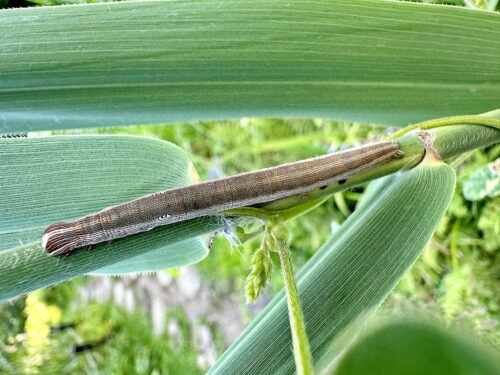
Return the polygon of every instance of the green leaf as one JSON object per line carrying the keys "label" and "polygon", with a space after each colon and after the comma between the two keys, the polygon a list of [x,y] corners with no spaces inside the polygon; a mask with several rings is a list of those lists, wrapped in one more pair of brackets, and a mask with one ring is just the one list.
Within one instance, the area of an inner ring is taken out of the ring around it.
{"label": "green leaf", "polygon": [[392,124],[402,124],[448,115],[480,113],[497,107],[500,88],[500,69],[499,14],[446,6],[372,0],[332,0],[313,2],[305,0],[243,1],[236,0],[210,1],[148,1],[0,10],[0,104],[0,133],[34,130],[167,122],[252,116],[280,116],[321,117]]}
{"label": "green leaf", "polygon": [[[153,139],[129,136],[56,136],[58,137],[0,139],[0,184],[2,191],[0,198],[0,300],[8,298],[88,272],[95,272],[101,268],[113,273],[155,270],[196,262],[207,255],[206,247],[193,241],[185,242],[185,247],[172,245],[218,227],[217,220],[206,218],[168,226],[99,246],[89,252],[79,251],[65,259],[49,256],[41,249],[39,240],[45,228],[55,222],[75,219],[83,215],[97,211],[107,206],[127,201],[148,193],[187,184],[188,180],[187,174],[188,160],[183,151],[169,143]],[[140,263],[135,259],[125,263],[126,259],[141,256]]]}
{"label": "green leaf", "polygon": [[497,160],[477,169],[465,182],[463,186],[463,193],[465,198],[472,201],[481,199],[487,196],[494,197],[500,194],[500,159]]}
{"label": "green leaf", "polygon": [[188,184],[188,159],[182,150],[172,144],[152,139],[128,136],[55,136],[57,137],[0,139],[0,184],[2,191],[0,198],[0,251],[39,239],[45,228],[54,222],[74,219],[89,213],[98,211],[105,207],[133,199],[139,196],[168,188]]}
{"label": "green leaf", "polygon": [[440,326],[422,321],[412,321],[405,320],[388,324],[360,340],[349,350],[341,360],[333,374],[338,375],[401,375],[441,375],[445,374],[462,375],[498,375],[500,371],[500,363],[498,353],[492,353],[477,342],[477,340],[463,333],[463,329],[456,327],[455,332],[441,328]]}
{"label": "green leaf", "polygon": [[[174,267],[198,262],[208,255],[208,250],[201,238],[189,238],[186,240],[145,253],[110,265],[91,272],[93,274],[110,275],[115,275],[124,273],[147,272],[152,272],[159,271]],[[178,259],[172,254],[182,254],[186,259]]]}
{"label": "green leaf", "polygon": [[[452,168],[443,163],[429,162],[427,157],[427,162],[409,171],[386,177],[372,188],[367,201],[356,210],[299,272],[298,286],[309,340],[316,370],[321,369],[325,363],[344,349],[344,339],[354,332],[358,323],[368,316],[386,297],[422,251],[449,204],[455,187],[455,176]],[[221,374],[294,374],[294,366],[290,330],[285,297],[281,292],[247,328],[234,344],[229,348],[209,372],[210,375]]]}

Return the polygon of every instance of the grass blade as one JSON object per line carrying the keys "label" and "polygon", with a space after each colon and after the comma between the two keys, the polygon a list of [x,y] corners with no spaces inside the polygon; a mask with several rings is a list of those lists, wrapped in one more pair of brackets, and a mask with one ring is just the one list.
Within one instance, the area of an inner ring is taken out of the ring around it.
{"label": "grass blade", "polygon": [[356,375],[360,374],[371,375],[432,375],[443,374],[466,375],[476,374],[487,375],[496,375],[500,373],[500,363],[498,354],[489,351],[468,335],[464,334],[463,328],[457,326],[455,332],[446,330],[434,323],[417,320],[401,320],[386,325],[358,341],[345,355],[332,375]]}
{"label": "grass blade", "polygon": [[329,117],[338,119],[396,124],[404,124],[442,116],[485,112],[498,106],[500,87],[500,39],[498,35],[500,15],[455,7],[372,0],[330,0],[319,2],[300,0],[209,1],[144,1],[0,10],[0,29],[0,133],[34,130],[167,122],[257,116]]}
{"label": "grass blade", "polygon": [[[0,184],[2,191],[0,198],[0,300],[13,297],[31,290],[68,279],[87,272],[94,272],[105,266],[112,273],[155,270],[196,262],[206,256],[208,250],[199,243],[190,242],[181,252],[180,246],[168,246],[217,228],[218,224],[213,219],[207,218],[170,226],[100,246],[91,252],[80,251],[66,259],[50,257],[40,248],[39,240],[45,228],[53,222],[69,220],[148,193],[187,184],[188,159],[182,150],[171,144],[159,140],[128,136],[61,136],[57,137],[0,139]],[[141,262],[131,261],[136,267],[130,267],[130,263],[115,264],[136,256],[141,256]]]}

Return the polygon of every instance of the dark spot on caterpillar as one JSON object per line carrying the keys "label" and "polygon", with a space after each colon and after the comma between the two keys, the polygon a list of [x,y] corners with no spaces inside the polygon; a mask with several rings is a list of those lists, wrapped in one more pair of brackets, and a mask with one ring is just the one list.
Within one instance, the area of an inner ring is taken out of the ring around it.
{"label": "dark spot on caterpillar", "polygon": [[346,179],[342,179],[338,181],[339,185],[340,185],[344,184],[347,180]]}
{"label": "dark spot on caterpillar", "polygon": [[327,185],[320,187],[320,190],[323,190],[327,188],[329,186]]}

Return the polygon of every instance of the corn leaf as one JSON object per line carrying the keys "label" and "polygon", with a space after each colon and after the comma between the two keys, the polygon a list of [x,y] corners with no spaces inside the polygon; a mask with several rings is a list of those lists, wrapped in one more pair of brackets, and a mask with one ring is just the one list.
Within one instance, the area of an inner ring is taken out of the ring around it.
{"label": "corn leaf", "polygon": [[456,326],[454,331],[446,330],[434,323],[418,320],[400,319],[399,321],[386,325],[359,340],[345,355],[331,375],[401,375],[439,375],[443,374],[466,375],[478,374],[485,375],[496,375],[500,373],[500,358],[497,353],[492,352],[478,343],[478,340],[465,333],[463,328]]}
{"label": "corn leaf", "polygon": [[65,259],[48,256],[40,246],[39,240],[45,228],[51,223],[78,218],[83,215],[97,211],[107,206],[127,201],[148,193],[187,184],[188,159],[182,150],[169,143],[157,140],[130,136],[60,136],[43,138],[17,138],[0,140],[0,185],[2,189],[0,196],[0,300],[12,297],[89,272],[114,273],[157,270],[200,261],[207,253],[206,247],[194,239],[175,246],[170,246],[216,228],[218,222],[209,218],[172,225],[103,245],[92,251],[81,250]]}
{"label": "corn leaf", "polygon": [[373,0],[329,0],[318,2],[303,0],[240,0],[209,1],[144,1],[0,10],[0,134],[34,130],[167,122],[254,116],[283,116],[320,117],[391,124],[402,124],[448,115],[479,113],[498,107],[500,95],[500,14],[453,7]]}

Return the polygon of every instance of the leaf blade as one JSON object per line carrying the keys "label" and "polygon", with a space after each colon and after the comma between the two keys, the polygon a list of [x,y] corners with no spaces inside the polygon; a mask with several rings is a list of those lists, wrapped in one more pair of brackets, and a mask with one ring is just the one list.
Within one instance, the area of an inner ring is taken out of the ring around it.
{"label": "leaf blade", "polygon": [[[483,346],[472,337],[463,333],[463,327],[455,327],[455,331],[445,330],[435,322],[427,322],[421,319],[413,320],[399,318],[399,321],[386,324],[357,342],[349,349],[332,374],[343,375],[365,374],[370,375],[394,375],[398,374],[417,375],[430,375],[446,373],[460,375],[474,374],[495,375],[500,371],[500,362],[497,354]],[[420,360],[425,357],[425,361]]]}
{"label": "leaf blade", "polygon": [[92,252],[81,250],[64,259],[48,255],[40,246],[40,242],[35,242],[24,246],[3,251],[0,255],[0,301],[8,300],[34,290],[56,284],[86,273],[90,273],[118,262],[138,256],[147,256],[149,252],[153,252],[160,249],[165,252],[171,251],[167,255],[171,267],[192,263],[203,258],[206,254],[199,254],[180,253],[177,247],[170,246],[182,241],[218,229],[218,222],[209,217],[205,217],[154,229],[150,232],[142,233],[119,240],[116,243],[96,246]]}
{"label": "leaf blade", "polygon": [[[0,139],[0,183],[3,193],[0,197],[0,250],[20,245],[16,240],[28,243],[40,238],[44,229],[54,222],[71,220],[115,204],[134,199],[145,194],[187,184],[188,159],[180,149],[169,143],[156,140],[129,136],[56,136],[52,137]],[[17,238],[8,238],[12,232]],[[26,236],[24,230],[30,232]]]}
{"label": "leaf blade", "polygon": [[[100,245],[91,252],[80,251],[65,260],[48,256],[39,245],[39,240],[46,227],[55,222],[70,220],[99,210],[107,206],[133,199],[148,193],[187,184],[188,159],[182,150],[167,142],[147,138],[128,136],[59,136],[55,137],[0,139],[0,185],[3,189],[0,200],[0,299],[10,298],[34,289],[68,279],[107,266],[113,273],[137,271],[147,271],[153,264],[155,270],[200,261],[207,253],[207,248],[198,242],[184,242],[191,245],[182,251],[179,246],[169,246],[217,228],[218,224],[215,220],[207,218],[170,226],[121,240],[109,245]],[[141,256],[141,262],[131,259],[127,266],[126,259]]]}
{"label": "leaf blade", "polygon": [[[0,43],[0,71],[1,132],[112,125],[260,116],[330,117],[347,120],[402,124],[441,116],[484,112],[497,106],[500,92],[500,46],[497,33],[500,15],[457,8],[375,0],[310,2],[301,0],[265,2],[256,0],[251,2],[180,1],[174,2],[153,1],[5,10],[0,11],[0,31],[6,36]],[[487,72],[483,66],[485,60],[489,61]]]}

